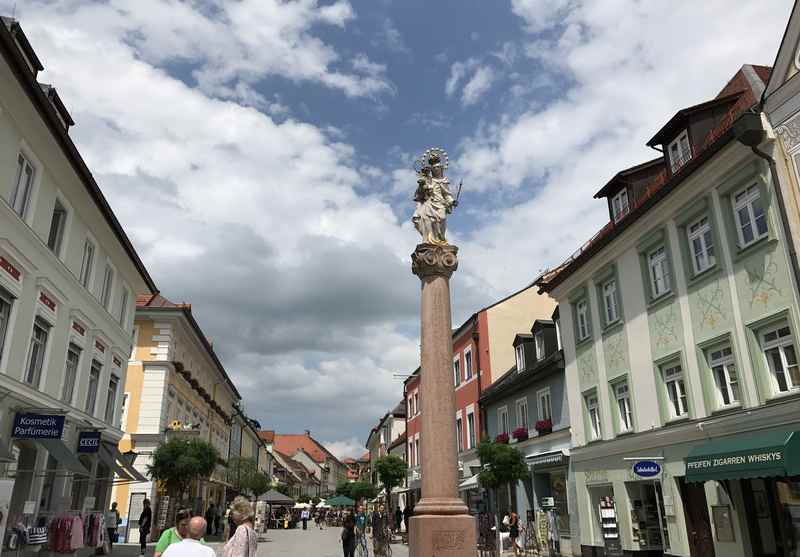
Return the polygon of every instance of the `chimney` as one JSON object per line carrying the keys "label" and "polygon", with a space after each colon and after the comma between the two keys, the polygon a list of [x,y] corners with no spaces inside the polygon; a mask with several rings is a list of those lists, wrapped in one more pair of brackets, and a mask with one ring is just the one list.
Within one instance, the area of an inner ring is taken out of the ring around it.
{"label": "chimney", "polygon": [[311,431],[308,429],[305,430],[305,434],[307,437],[311,437]]}

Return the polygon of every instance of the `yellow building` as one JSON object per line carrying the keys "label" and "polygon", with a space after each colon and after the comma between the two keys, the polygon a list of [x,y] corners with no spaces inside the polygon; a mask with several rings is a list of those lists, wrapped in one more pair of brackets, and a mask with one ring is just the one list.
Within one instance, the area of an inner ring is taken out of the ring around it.
{"label": "yellow building", "polygon": [[[147,295],[138,297],[135,319],[134,342],[125,385],[122,427],[125,433],[120,443],[120,452],[135,451],[138,455],[133,465],[145,474],[155,448],[171,434],[196,435],[214,445],[223,459],[229,458],[231,427],[241,398],[206,337],[193,317],[190,304],[176,304],[159,295]],[[154,482],[116,486],[112,498],[117,501],[123,519],[126,540],[138,539],[138,513],[144,498],[150,498],[154,511],[154,524],[159,531],[164,527],[166,498]],[[204,512],[210,503],[224,504],[226,493],[225,470],[220,466],[209,481],[202,481],[191,488],[192,506],[195,512]]]}

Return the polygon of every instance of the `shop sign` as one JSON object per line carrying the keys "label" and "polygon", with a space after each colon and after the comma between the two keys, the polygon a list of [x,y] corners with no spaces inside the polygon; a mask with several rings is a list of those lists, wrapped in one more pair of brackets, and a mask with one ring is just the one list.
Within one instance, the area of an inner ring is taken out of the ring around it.
{"label": "shop sign", "polygon": [[643,461],[638,461],[633,464],[633,473],[639,477],[650,478],[657,476],[661,473],[661,467],[659,463],[651,460],[641,460]]}
{"label": "shop sign", "polygon": [[62,437],[65,420],[65,416],[61,415],[46,415],[26,413],[17,413],[14,418],[11,437],[18,439],[59,439]]}
{"label": "shop sign", "polygon": [[95,453],[99,451],[101,435],[100,431],[84,431],[79,434],[79,438],[77,452],[80,453]]}

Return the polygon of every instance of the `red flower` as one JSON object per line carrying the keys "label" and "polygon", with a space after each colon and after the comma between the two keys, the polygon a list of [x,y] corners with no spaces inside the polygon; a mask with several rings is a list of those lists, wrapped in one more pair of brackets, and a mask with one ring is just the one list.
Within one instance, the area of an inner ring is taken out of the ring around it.
{"label": "red flower", "polygon": [[505,444],[508,443],[509,439],[509,435],[506,433],[501,433],[496,436],[495,441],[497,443],[501,443]]}
{"label": "red flower", "polygon": [[537,421],[535,425],[535,429],[539,432],[543,431],[544,430],[552,430],[552,421],[549,419],[544,419],[546,420],[541,420]]}
{"label": "red flower", "polygon": [[519,427],[512,432],[512,437],[515,439],[520,440],[524,440],[528,438],[528,430],[524,427]]}

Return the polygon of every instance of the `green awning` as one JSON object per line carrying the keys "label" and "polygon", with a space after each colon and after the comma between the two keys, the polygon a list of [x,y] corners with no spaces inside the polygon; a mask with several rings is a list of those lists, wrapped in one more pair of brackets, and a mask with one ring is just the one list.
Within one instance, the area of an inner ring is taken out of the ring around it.
{"label": "green awning", "polygon": [[710,480],[717,480],[800,475],[800,433],[793,431],[771,431],[753,435],[736,435],[713,440],[692,449],[686,459],[686,482],[704,482]]}

